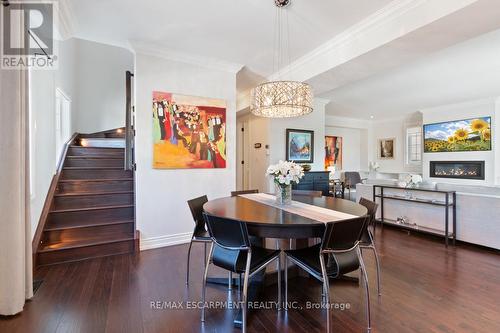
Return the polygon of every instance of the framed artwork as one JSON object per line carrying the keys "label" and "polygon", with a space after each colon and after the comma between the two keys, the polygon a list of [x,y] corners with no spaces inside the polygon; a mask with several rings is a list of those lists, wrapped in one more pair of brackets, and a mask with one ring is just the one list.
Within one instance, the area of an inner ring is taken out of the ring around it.
{"label": "framed artwork", "polygon": [[342,170],[342,137],[332,136],[325,136],[325,170],[328,170],[328,167],[335,167],[336,170]]}
{"label": "framed artwork", "polygon": [[314,159],[314,132],[309,130],[291,129],[286,129],[286,160],[298,163],[313,163]]}
{"label": "framed artwork", "polygon": [[379,159],[394,159],[395,157],[395,138],[387,138],[385,139],[380,139],[379,142],[379,150],[378,148],[379,154],[378,154]]}
{"label": "framed artwork", "polygon": [[462,120],[430,124],[426,124],[423,128],[424,136],[424,153],[441,152],[453,152],[476,151],[489,151],[492,149],[491,138],[491,117],[481,117]]}
{"label": "framed artwork", "polygon": [[153,144],[153,168],[162,169],[207,168],[226,168],[226,104],[225,100],[182,95],[165,92],[153,92],[152,108]]}

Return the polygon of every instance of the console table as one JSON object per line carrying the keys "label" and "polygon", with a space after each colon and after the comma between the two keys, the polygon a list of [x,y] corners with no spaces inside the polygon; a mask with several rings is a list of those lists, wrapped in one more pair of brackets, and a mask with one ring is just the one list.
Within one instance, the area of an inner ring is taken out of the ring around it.
{"label": "console table", "polygon": [[321,191],[323,196],[330,196],[329,175],[329,171],[309,171],[304,173],[304,177],[300,180],[299,184],[293,184],[291,189],[302,190],[308,190]]}
{"label": "console table", "polygon": [[[379,199],[380,205],[380,222],[383,224],[393,225],[399,227],[409,230],[413,230],[436,235],[444,236],[445,240],[445,245],[448,247],[449,239],[452,238],[454,246],[456,241],[456,191],[443,191],[421,187],[408,188],[396,186],[382,185],[373,185],[373,202]],[[416,203],[443,207],[445,211],[444,227],[444,231],[415,224],[405,224],[390,219],[384,218],[384,200],[396,200]],[[400,190],[413,193],[418,192],[430,192],[442,195],[442,199],[437,200],[433,200],[422,198],[417,198],[413,196],[401,195],[393,193],[384,193],[384,189]],[[450,208],[452,211],[452,230],[451,232],[449,226],[450,218]]]}

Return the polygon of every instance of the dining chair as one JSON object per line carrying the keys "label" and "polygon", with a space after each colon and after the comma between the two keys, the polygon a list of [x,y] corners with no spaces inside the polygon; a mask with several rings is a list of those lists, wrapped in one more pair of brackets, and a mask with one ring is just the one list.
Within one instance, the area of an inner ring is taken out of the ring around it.
{"label": "dining chair", "polygon": [[[247,313],[247,298],[249,279],[275,260],[278,260],[278,304],[281,308],[281,262],[279,250],[271,250],[252,245],[250,241],[246,224],[241,221],[218,217],[204,213],[205,220],[212,240],[209,257],[210,262],[216,266],[226,269],[235,273],[244,275],[243,282],[242,300],[243,305],[242,310],[242,331],[246,333]],[[206,280],[207,278],[209,265],[206,265],[203,281],[202,292],[202,306],[201,321],[205,321]]]}
{"label": "dining chair", "polygon": [[325,231],[321,243],[307,248],[285,251],[285,259],[284,263],[285,271],[285,305],[288,305],[288,269],[287,265],[288,259],[323,283],[323,288],[327,304],[327,332],[330,332],[330,303],[329,280],[330,278],[334,279],[346,274],[360,269],[362,278],[364,282],[366,297],[366,308],[368,327],[368,331],[371,331],[370,300],[367,274],[359,246],[361,233],[369,218],[368,216],[365,216],[356,218],[334,222],[330,222],[326,224]]}
{"label": "dining chair", "polygon": [[212,241],[208,232],[206,229],[205,221],[203,217],[203,206],[208,200],[207,196],[205,195],[200,197],[192,199],[187,202],[191,212],[193,219],[195,223],[195,227],[190,241],[188,252],[187,264],[186,285],[190,284],[189,283],[190,261],[191,250],[193,242],[204,243],[204,264],[206,267],[207,261],[207,244],[211,243]]}
{"label": "dining chair", "polygon": [[257,189],[253,189],[249,190],[233,191],[231,191],[231,197],[237,196],[241,194],[250,194],[259,193],[259,190]]}
{"label": "dining chair", "polygon": [[380,273],[381,275],[380,263],[378,253],[375,246],[374,239],[374,235],[372,231],[375,231],[375,218],[378,207],[378,204],[362,197],[358,203],[367,208],[368,211],[369,221],[363,229],[360,241],[360,245],[361,253],[363,249],[369,249],[373,251],[375,257],[377,274],[377,285],[378,295],[381,296],[381,282]]}
{"label": "dining chair", "polygon": [[322,191],[306,190],[292,190],[292,196],[295,195],[301,196],[318,197],[322,197]]}

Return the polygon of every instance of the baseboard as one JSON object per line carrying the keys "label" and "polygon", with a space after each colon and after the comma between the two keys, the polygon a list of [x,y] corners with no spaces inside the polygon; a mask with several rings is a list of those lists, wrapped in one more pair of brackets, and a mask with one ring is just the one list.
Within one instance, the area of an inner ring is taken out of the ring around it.
{"label": "baseboard", "polygon": [[174,234],[148,238],[142,238],[140,241],[140,251],[146,250],[176,245],[188,243],[191,239],[192,235],[191,231],[186,233]]}

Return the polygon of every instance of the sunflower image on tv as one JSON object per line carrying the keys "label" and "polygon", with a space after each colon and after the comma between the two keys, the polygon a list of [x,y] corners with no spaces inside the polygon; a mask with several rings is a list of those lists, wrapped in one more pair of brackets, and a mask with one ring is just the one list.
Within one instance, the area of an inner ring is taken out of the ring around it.
{"label": "sunflower image on tv", "polygon": [[482,117],[463,120],[424,125],[424,152],[428,153],[437,152],[483,151],[487,151],[491,150],[491,117]]}

